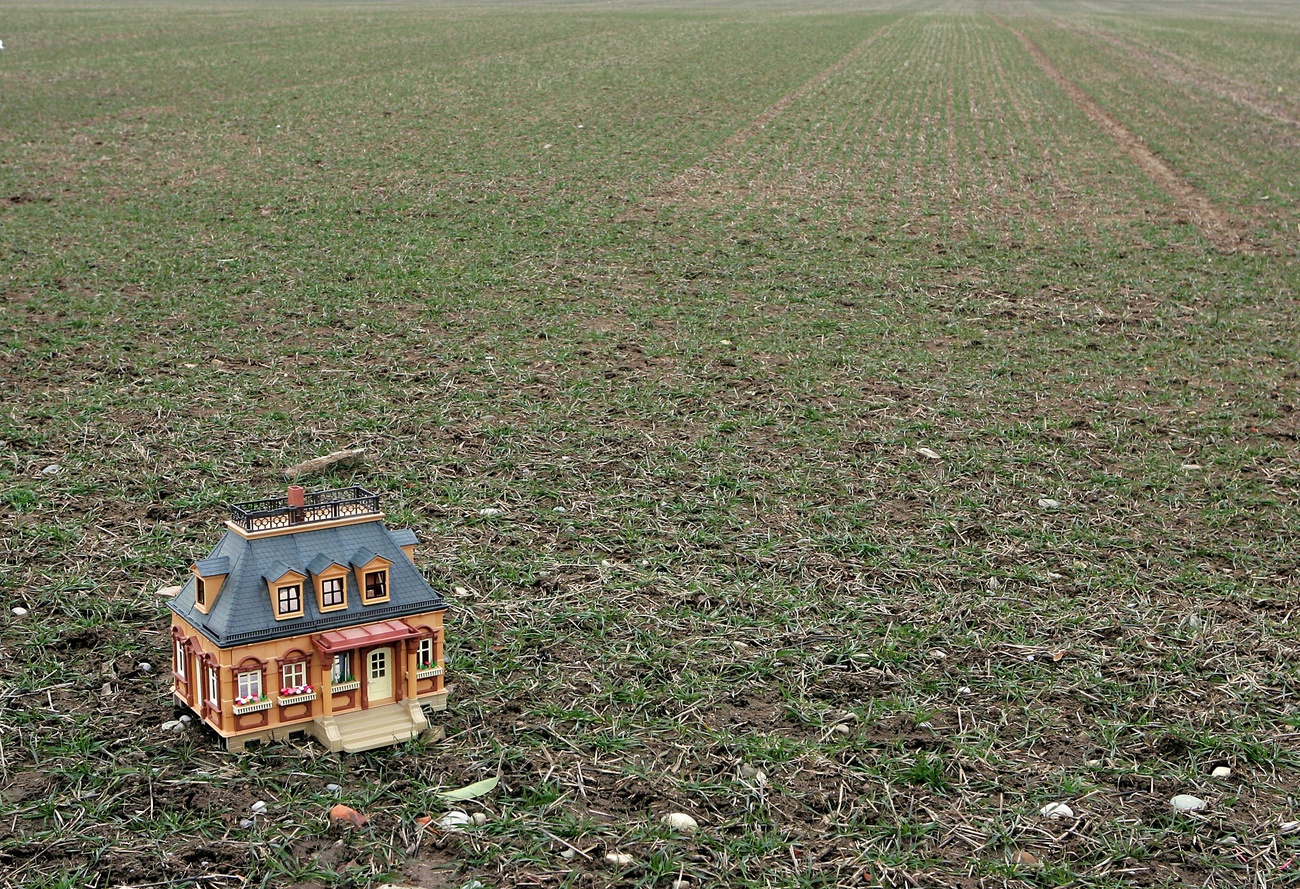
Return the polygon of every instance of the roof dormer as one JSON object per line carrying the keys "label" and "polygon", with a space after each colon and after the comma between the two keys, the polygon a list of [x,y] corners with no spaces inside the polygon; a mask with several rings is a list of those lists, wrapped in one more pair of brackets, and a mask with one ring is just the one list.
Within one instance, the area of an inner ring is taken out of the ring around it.
{"label": "roof dormer", "polygon": [[386,558],[371,550],[362,549],[353,555],[351,562],[363,605],[371,605],[389,601],[391,597],[390,584],[390,569],[393,563]]}
{"label": "roof dormer", "polygon": [[302,617],[304,613],[304,586],[307,576],[291,568],[283,562],[277,562],[262,576],[266,583],[274,617],[277,621]]}
{"label": "roof dormer", "polygon": [[230,571],[230,561],[228,557],[213,557],[196,562],[191,569],[195,579],[195,604],[197,609],[204,614],[209,613]]}
{"label": "roof dormer", "polygon": [[348,606],[346,581],[349,571],[347,566],[332,560],[321,554],[306,567],[312,579],[319,610],[323,613],[346,610]]}

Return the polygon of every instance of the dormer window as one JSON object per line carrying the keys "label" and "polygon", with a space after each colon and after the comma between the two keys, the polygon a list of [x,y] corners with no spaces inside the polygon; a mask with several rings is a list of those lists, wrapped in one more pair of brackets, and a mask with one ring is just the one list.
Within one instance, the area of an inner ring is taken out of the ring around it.
{"label": "dormer window", "polygon": [[271,607],[275,620],[282,620],[302,617],[304,613],[304,600],[303,593],[304,583],[307,579],[306,575],[292,569],[283,563],[276,563],[263,578],[267,584]]}
{"label": "dormer window", "polygon": [[389,560],[372,551],[361,550],[353,556],[352,563],[355,573],[357,587],[360,592],[363,605],[369,605],[390,601],[391,596],[390,583],[390,569],[393,563]]}
{"label": "dormer window", "polygon": [[230,570],[230,560],[226,557],[213,557],[194,563],[192,570],[195,580],[194,592],[196,609],[205,614],[209,614],[221,590],[225,579]]}
{"label": "dormer window", "polygon": [[347,605],[346,581],[348,570],[346,566],[333,561],[321,554],[308,565],[308,571],[312,577],[319,610],[324,613],[346,609]]}
{"label": "dormer window", "polygon": [[345,605],[345,582],[343,577],[326,578],[321,581],[321,602],[322,610],[327,610],[331,608]]}
{"label": "dormer window", "polygon": [[278,587],[277,617],[287,617],[300,616],[303,610],[302,605],[302,592],[300,584],[295,584]]}

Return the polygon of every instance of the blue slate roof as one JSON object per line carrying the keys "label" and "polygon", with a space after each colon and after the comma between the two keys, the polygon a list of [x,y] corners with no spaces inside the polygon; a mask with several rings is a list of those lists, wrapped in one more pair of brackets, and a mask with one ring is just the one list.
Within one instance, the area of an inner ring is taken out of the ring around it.
{"label": "blue slate roof", "polygon": [[[250,539],[228,530],[211,554],[198,564],[205,567],[214,560],[228,560],[229,573],[208,615],[195,607],[195,578],[191,575],[169,605],[170,609],[223,649],[232,647],[447,609],[443,596],[433,590],[401,549],[402,542],[415,542],[413,533],[405,530],[389,532],[379,517],[372,520],[334,527],[313,528],[309,523],[295,532]],[[358,553],[381,556],[391,562],[387,602],[365,606],[350,564]],[[288,569],[309,576],[303,589],[304,617],[275,620],[266,579],[282,577]],[[347,609],[321,614],[311,576],[333,564],[341,564],[350,569],[345,580]]]}

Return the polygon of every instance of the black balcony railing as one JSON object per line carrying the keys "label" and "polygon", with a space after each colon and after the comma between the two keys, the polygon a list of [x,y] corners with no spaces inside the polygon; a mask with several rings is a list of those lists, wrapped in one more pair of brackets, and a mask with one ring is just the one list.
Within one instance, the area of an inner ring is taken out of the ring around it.
{"label": "black balcony railing", "polygon": [[272,530],[305,524],[379,513],[379,495],[358,486],[311,492],[304,494],[304,505],[300,507],[291,506],[286,496],[230,505],[232,521],[249,532]]}

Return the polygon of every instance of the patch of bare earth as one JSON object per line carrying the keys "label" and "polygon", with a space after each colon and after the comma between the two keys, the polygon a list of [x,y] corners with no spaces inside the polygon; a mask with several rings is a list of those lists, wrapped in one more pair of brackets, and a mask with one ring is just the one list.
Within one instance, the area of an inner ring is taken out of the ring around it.
{"label": "patch of bare earth", "polygon": [[1178,210],[1189,218],[1216,248],[1225,252],[1248,252],[1252,250],[1247,233],[1230,217],[1213,204],[1208,197],[1195,188],[1140,138],[1094,101],[1076,84],[1066,78],[1045,53],[1024,34],[995,18],[998,24],[1018,39],[1046,75],[1059,86],[1088,118],[1114,140],[1118,147],[1173,199]]}

